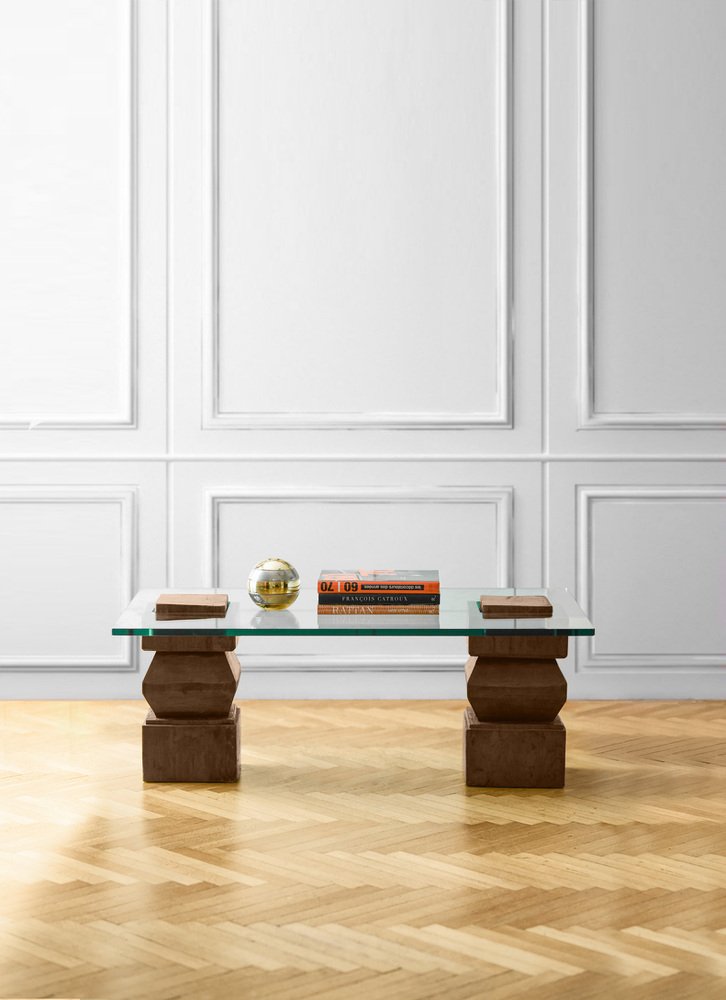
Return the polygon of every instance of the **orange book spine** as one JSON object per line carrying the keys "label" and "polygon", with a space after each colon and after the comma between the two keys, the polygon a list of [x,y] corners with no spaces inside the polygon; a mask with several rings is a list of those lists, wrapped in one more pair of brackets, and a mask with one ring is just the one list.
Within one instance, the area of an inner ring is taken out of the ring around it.
{"label": "orange book spine", "polygon": [[414,595],[418,593],[433,594],[440,594],[440,588],[439,581],[423,581],[412,583],[401,581],[377,581],[373,583],[345,580],[318,580],[317,593],[378,594],[386,593],[395,594],[409,594]]}
{"label": "orange book spine", "polygon": [[434,615],[439,613],[439,607],[435,605],[396,605],[392,606],[384,605],[318,605],[318,615],[389,615],[393,614],[404,615]]}

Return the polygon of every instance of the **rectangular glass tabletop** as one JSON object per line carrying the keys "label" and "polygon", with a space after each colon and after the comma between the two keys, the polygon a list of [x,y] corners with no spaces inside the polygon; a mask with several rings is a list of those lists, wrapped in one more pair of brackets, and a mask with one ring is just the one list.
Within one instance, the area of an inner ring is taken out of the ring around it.
{"label": "rectangular glass tabletop", "polygon": [[[440,635],[453,636],[518,635],[555,635],[594,636],[593,626],[567,589],[517,588],[482,588],[475,589],[442,588],[439,615],[376,614],[322,615],[317,614],[317,590],[301,590],[295,603],[286,611],[265,611],[255,606],[246,591],[221,588],[195,590],[199,593],[227,593],[230,605],[224,618],[189,619],[173,621],[156,621],[155,604],[161,593],[186,592],[170,590],[141,590],[121,615],[111,631],[115,635],[214,635],[223,636],[268,635]],[[478,602],[482,593],[506,596],[546,595],[554,607],[550,618],[491,619],[482,616]]]}

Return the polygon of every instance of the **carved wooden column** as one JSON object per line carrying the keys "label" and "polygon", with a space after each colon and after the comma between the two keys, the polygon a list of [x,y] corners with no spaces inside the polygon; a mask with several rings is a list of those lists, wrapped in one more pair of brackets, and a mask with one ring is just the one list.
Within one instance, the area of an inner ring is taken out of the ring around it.
{"label": "carved wooden column", "polygon": [[568,636],[517,636],[471,636],[468,641],[469,658],[466,665],[468,707],[464,715],[464,748],[466,785],[478,787],[563,787],[565,778],[565,751],[566,731],[557,714],[566,702],[567,683],[555,659],[567,657]]}
{"label": "carved wooden column", "polygon": [[142,684],[143,695],[151,707],[142,729],[143,778],[150,782],[235,782],[240,777],[240,710],[233,703],[240,675],[240,665],[235,653],[237,638],[233,636],[187,636],[151,636],[142,638],[142,649],[156,652]]}

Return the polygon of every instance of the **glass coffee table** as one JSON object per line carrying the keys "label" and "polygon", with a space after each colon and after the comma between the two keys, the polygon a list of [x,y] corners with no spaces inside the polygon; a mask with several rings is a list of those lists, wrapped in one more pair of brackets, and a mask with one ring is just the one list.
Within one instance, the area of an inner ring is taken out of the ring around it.
{"label": "glass coffee table", "polygon": [[[567,657],[569,636],[593,636],[595,628],[567,590],[516,588],[442,589],[439,615],[318,615],[316,590],[303,590],[295,604],[287,611],[262,611],[252,604],[245,590],[215,589],[196,592],[229,594],[229,606],[225,617],[158,621],[154,609],[161,590],[141,590],[113,626],[113,635],[140,636],[142,649],[155,652],[141,688],[150,708],[142,730],[143,777],[145,781],[206,782],[236,782],[240,775],[240,708],[233,703],[241,671],[235,651],[239,637],[251,636],[428,636],[460,636],[468,638],[468,657],[465,667],[469,705],[464,712],[464,762],[466,785],[477,787],[563,787],[565,775],[565,728],[558,715],[566,700],[567,686],[556,660]],[[484,618],[478,604],[481,593],[504,596],[546,595],[553,607],[551,617]]]}

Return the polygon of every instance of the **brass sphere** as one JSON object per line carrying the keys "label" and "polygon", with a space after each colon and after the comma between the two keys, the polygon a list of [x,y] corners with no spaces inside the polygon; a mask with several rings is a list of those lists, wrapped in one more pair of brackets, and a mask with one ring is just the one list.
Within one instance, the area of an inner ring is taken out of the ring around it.
{"label": "brass sphere", "polygon": [[298,597],[300,586],[300,580],[296,569],[286,560],[276,557],[262,560],[251,571],[248,580],[248,593],[254,603],[265,610],[280,610],[290,607]]}

